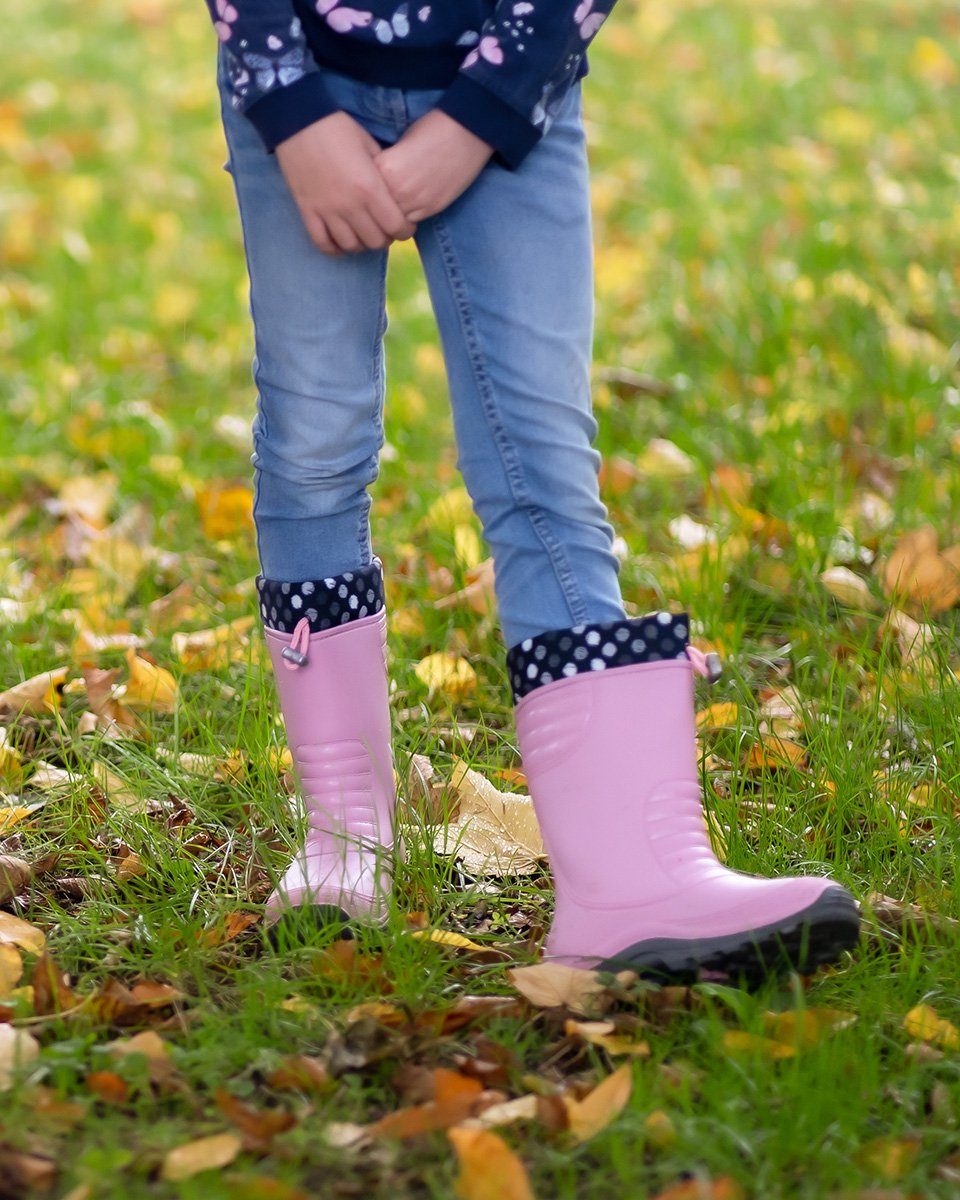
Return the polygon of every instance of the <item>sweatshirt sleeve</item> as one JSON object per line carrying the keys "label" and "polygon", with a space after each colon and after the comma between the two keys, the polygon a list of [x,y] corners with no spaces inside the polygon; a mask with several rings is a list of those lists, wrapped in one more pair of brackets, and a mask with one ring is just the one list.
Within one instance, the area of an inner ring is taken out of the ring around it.
{"label": "sweatshirt sleeve", "polygon": [[494,148],[496,157],[510,169],[516,169],[548,129],[569,87],[587,71],[581,68],[587,47],[614,6],[615,0],[499,0],[491,16],[482,26],[473,49],[467,54],[456,77],[437,106]]}
{"label": "sweatshirt sleeve", "polygon": [[300,21],[295,14],[290,0],[206,0],[213,24],[226,56],[232,105],[251,121],[269,153],[273,153],[278,144],[304,128],[339,109],[328,94],[315,60],[307,45]]}

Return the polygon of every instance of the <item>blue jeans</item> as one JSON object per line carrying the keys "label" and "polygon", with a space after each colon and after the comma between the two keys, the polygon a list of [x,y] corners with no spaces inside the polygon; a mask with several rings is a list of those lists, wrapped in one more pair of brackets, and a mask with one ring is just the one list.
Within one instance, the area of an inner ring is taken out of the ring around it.
{"label": "blue jeans", "polygon": [[[590,390],[594,305],[589,177],[579,81],[572,88],[543,138],[515,172],[490,162],[457,201],[418,225],[415,237],[438,327],[448,380],[460,470],[492,553],[501,632],[508,646],[546,631],[624,617],[611,527],[598,491],[599,454],[592,446],[597,431]],[[254,514],[261,571],[270,580],[300,581],[339,574],[371,563],[368,488],[377,478],[384,431],[387,249],[329,256],[313,246],[274,156],[266,152],[253,126],[228,103],[223,53],[217,58],[221,112],[241,221],[255,340],[253,376],[259,395],[253,428]],[[375,86],[324,68],[327,84],[338,104],[386,147],[435,104],[442,91]]]}

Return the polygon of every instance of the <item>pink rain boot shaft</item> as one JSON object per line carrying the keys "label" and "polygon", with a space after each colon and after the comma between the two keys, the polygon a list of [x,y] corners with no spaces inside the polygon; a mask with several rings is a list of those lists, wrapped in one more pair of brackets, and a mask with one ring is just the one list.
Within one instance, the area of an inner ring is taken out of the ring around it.
{"label": "pink rain boot shaft", "polygon": [[391,745],[386,656],[386,611],[377,612],[313,634],[305,617],[290,634],[266,627],[265,635],[276,679],[287,738],[306,808],[308,827],[305,844],[267,902],[267,921],[273,924],[285,910],[308,905],[338,909],[348,917],[377,922],[386,916],[391,880],[395,786]]}
{"label": "pink rain boot shaft", "polygon": [[684,646],[680,656],[665,660],[610,666],[594,658],[595,670],[580,668],[522,695],[516,706],[516,726],[524,768],[555,879],[556,909],[544,956],[578,966],[628,968],[663,977],[690,979],[704,972],[756,975],[780,963],[807,972],[855,945],[860,920],[850,894],[826,877],[759,878],[726,868],[713,854],[703,813],[696,756],[693,669],[688,654],[704,669],[703,656]]}

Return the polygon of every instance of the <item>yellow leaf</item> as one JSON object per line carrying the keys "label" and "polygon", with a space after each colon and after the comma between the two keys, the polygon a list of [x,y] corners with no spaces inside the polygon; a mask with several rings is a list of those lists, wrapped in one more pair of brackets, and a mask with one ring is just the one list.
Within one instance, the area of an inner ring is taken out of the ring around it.
{"label": "yellow leaf", "polygon": [[457,561],[466,568],[476,568],[484,558],[481,538],[476,528],[473,524],[464,523],[456,525],[453,531],[454,553]]}
{"label": "yellow leaf", "polygon": [[745,763],[746,770],[755,770],[793,766],[802,767],[806,760],[806,749],[790,739],[764,735],[751,745]]}
{"label": "yellow leaf", "polygon": [[474,951],[484,952],[488,949],[453,931],[437,929],[421,929],[409,931],[409,936],[413,938],[430,941],[442,945]]}
{"label": "yellow leaf", "polygon": [[910,68],[912,73],[925,82],[934,86],[943,87],[954,85],[960,80],[960,70],[956,62],[940,44],[930,37],[921,37],[916,42],[910,58]]}
{"label": "yellow leaf", "polygon": [[23,964],[20,954],[14,945],[4,943],[0,943],[0,999],[9,995],[19,982],[23,973]]}
{"label": "yellow leaf", "polygon": [[654,438],[649,441],[644,451],[637,460],[637,466],[641,475],[650,478],[669,480],[690,476],[696,473],[697,467],[693,459],[672,441],[660,438]]}
{"label": "yellow leaf", "polygon": [[4,835],[21,821],[30,815],[35,810],[31,807],[13,804],[9,805],[0,805],[0,835]]}
{"label": "yellow leaf", "polygon": [[960,571],[950,558],[939,552],[936,531],[929,525],[908,533],[899,539],[886,564],[884,574],[884,587],[888,596],[899,603],[934,614],[946,611],[955,606],[960,599]]}
{"label": "yellow leaf", "polygon": [[129,671],[129,678],[121,693],[124,701],[130,707],[170,713],[175,712],[178,694],[177,682],[169,671],[139,656],[132,649],[127,651],[126,658]]}
{"label": "yellow leaf", "polygon": [[498,1135],[489,1130],[455,1127],[446,1132],[457,1156],[460,1172],[456,1185],[456,1192],[460,1200],[535,1200],[523,1163]]}
{"label": "yellow leaf", "polygon": [[794,1057],[797,1052],[795,1047],[776,1040],[767,1038],[744,1031],[736,1030],[727,1030],[723,1036],[722,1043],[725,1050],[731,1055],[760,1055],[774,1060]]}
{"label": "yellow leaf", "polygon": [[929,1005],[921,1004],[910,1010],[904,1019],[903,1026],[910,1037],[939,1045],[948,1049],[957,1049],[960,1044],[960,1036],[957,1029],[950,1021],[940,1018],[934,1009]]}
{"label": "yellow leaf", "polygon": [[471,874],[501,876],[531,873],[546,856],[542,837],[531,798],[525,795],[500,791],[486,778],[468,767],[463,760],[457,759],[448,791],[456,803],[455,816],[440,827],[434,838],[434,848],[438,854],[453,854],[462,860]]}
{"label": "yellow leaf", "polygon": [[477,681],[474,669],[467,660],[452,653],[440,650],[425,657],[415,667],[416,676],[428,686],[431,692],[440,692],[452,699],[458,699],[475,691]]}
{"label": "yellow leaf", "polygon": [[111,804],[116,808],[129,811],[142,810],[146,802],[146,798],[135,791],[126,780],[114,773],[100,760],[91,763],[90,770],[98,786]]}
{"label": "yellow leaf", "polygon": [[890,1181],[899,1180],[909,1171],[919,1153],[921,1145],[920,1139],[908,1139],[878,1138],[862,1147],[856,1157],[861,1166]]}
{"label": "yellow leaf", "polygon": [[792,1011],[775,1013],[771,1012],[764,1013],[764,1023],[767,1034],[774,1039],[789,1045],[797,1045],[808,1047],[815,1045],[828,1033],[847,1028],[856,1022],[857,1014],[829,1008],[813,1008],[797,1012]]}
{"label": "yellow leaf", "polygon": [[199,295],[195,288],[173,282],[160,285],[154,293],[153,313],[159,324],[166,326],[182,325],[192,316],[199,302]]}
{"label": "yellow leaf", "polygon": [[188,671],[215,670],[225,667],[232,661],[242,660],[245,655],[254,618],[250,616],[236,619],[231,622],[212,628],[190,632],[178,632],[173,635],[171,642],[174,653]]}
{"label": "yellow leaf", "polygon": [[41,954],[47,939],[41,930],[10,914],[0,911],[0,945],[14,945],[33,954]]}
{"label": "yellow leaf", "polygon": [[458,525],[468,524],[473,516],[473,506],[467,490],[461,486],[449,490],[432,503],[423,521],[423,525],[437,532],[452,535]]}
{"label": "yellow leaf", "polygon": [[567,1019],[564,1024],[564,1032],[569,1036],[576,1037],[585,1042],[601,1047],[613,1056],[626,1055],[633,1057],[649,1057],[650,1051],[647,1041],[636,1041],[630,1038],[616,1033],[614,1023],[605,1021],[590,1021],[584,1022]]}
{"label": "yellow leaf", "polygon": [[216,485],[200,491],[197,496],[203,530],[206,537],[214,541],[225,539],[249,532],[253,529],[252,505],[253,495],[249,487],[241,485]]}
{"label": "yellow leaf", "polygon": [[661,1110],[655,1110],[644,1119],[643,1126],[647,1139],[656,1149],[665,1150],[672,1148],[678,1139],[674,1124],[668,1114]]}
{"label": "yellow leaf", "polygon": [[116,476],[109,472],[104,471],[94,476],[71,476],[62,484],[59,494],[59,502],[64,512],[77,516],[96,528],[103,528],[106,524],[106,517],[115,499],[118,481]]}
{"label": "yellow leaf", "polygon": [[564,1095],[563,1100],[567,1113],[570,1131],[578,1142],[585,1142],[606,1128],[622,1111],[629,1100],[632,1088],[632,1070],[628,1064],[624,1064],[592,1090],[585,1099],[579,1101]]}
{"label": "yellow leaf", "polygon": [[0,713],[42,715],[56,710],[60,701],[59,691],[67,677],[68,668],[64,666],[38,674],[0,693]]}
{"label": "yellow leaf", "polygon": [[697,714],[696,723],[698,730],[712,730],[728,728],[736,728],[739,718],[739,707],[735,702],[721,701],[711,705]]}
{"label": "yellow leaf", "polygon": [[222,1133],[185,1143],[169,1151],[164,1158],[160,1174],[162,1179],[172,1182],[182,1181],[202,1172],[222,1168],[234,1161],[242,1147],[241,1137],[231,1133]]}

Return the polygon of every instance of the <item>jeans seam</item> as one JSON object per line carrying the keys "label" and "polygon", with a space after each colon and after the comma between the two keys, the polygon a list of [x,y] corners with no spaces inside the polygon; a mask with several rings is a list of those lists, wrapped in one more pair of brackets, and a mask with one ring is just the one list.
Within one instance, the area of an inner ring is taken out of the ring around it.
{"label": "jeans seam", "polygon": [[[374,455],[376,469],[379,475],[379,456],[384,440],[385,363],[384,338],[387,329],[386,310],[386,286],[388,262],[388,250],[379,250],[380,260],[379,285],[378,289],[379,301],[378,313],[370,356],[372,365],[371,382],[376,397],[371,415],[376,447]],[[369,493],[365,490],[366,503],[361,505],[358,519],[357,538],[360,566],[368,566],[373,559],[366,535],[372,503]]]}
{"label": "jeans seam", "polygon": [[482,409],[502,463],[514,500],[526,513],[534,530],[547,552],[574,624],[585,622],[588,616],[587,608],[562,545],[550,531],[540,507],[531,501],[529,490],[516,450],[506,433],[497,407],[490,378],[487,372],[476,326],[473,320],[463,277],[459,269],[449,230],[441,214],[436,214],[431,222],[437,237],[446,276],[452,291],[456,311],[480,397]]}

